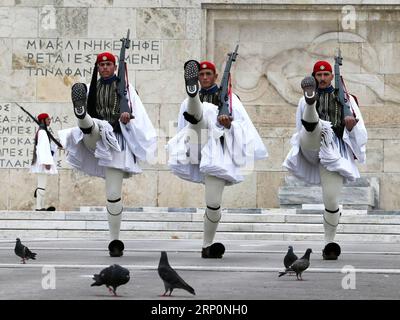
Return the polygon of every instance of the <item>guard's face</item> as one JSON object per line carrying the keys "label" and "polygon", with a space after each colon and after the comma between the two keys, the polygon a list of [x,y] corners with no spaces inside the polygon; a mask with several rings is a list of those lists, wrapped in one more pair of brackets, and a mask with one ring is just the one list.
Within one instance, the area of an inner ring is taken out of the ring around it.
{"label": "guard's face", "polygon": [[215,84],[218,77],[218,74],[215,73],[211,70],[209,69],[199,70],[199,78],[200,86],[205,89],[207,89],[211,87]]}
{"label": "guard's face", "polygon": [[49,117],[44,120],[44,121],[47,127],[48,126],[49,126],[51,122],[51,120]]}
{"label": "guard's face", "polygon": [[319,71],[315,73],[315,77],[318,83],[318,88],[323,89],[324,89],[330,86],[334,76],[332,72],[326,71]]}
{"label": "guard's face", "polygon": [[99,63],[98,64],[98,71],[101,77],[103,78],[107,78],[111,77],[115,74],[116,70],[116,66],[113,62],[109,61],[103,61]]}

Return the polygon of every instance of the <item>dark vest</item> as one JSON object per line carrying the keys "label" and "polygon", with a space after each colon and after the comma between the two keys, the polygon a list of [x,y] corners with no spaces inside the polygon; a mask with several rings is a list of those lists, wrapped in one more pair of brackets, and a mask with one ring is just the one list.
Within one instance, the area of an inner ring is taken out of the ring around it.
{"label": "dark vest", "polygon": [[96,112],[99,118],[100,119],[108,121],[113,128],[115,132],[121,132],[119,121],[120,115],[120,99],[117,93],[117,77],[112,78],[107,80],[99,79],[97,82],[96,91]]}
{"label": "dark vest", "polygon": [[342,108],[336,97],[335,92],[333,87],[330,87],[324,90],[318,90],[319,95],[319,99],[317,101],[316,105],[316,109],[318,113],[320,119],[331,122],[333,131],[335,132],[336,136],[342,139],[345,126],[344,127],[344,122]]}
{"label": "dark vest", "polygon": [[216,84],[210,88],[206,89],[201,89],[199,92],[199,97],[202,103],[203,102],[208,102],[213,104],[217,106],[219,105],[219,89],[217,85]]}

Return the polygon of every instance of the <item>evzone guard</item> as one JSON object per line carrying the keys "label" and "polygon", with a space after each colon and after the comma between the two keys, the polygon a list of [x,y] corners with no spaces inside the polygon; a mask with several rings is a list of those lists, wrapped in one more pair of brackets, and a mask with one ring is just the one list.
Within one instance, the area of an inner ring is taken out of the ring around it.
{"label": "evzone guard", "polygon": [[53,206],[45,207],[45,199],[47,183],[47,177],[50,175],[54,175],[58,174],[56,159],[58,145],[52,140],[52,136],[48,129],[52,120],[47,113],[42,113],[38,115],[37,120],[39,124],[39,127],[35,135],[34,142],[33,158],[31,163],[30,172],[37,174],[37,188],[35,189],[34,196],[36,199],[36,211],[54,211],[57,209]]}
{"label": "evzone guard", "polygon": [[[60,131],[59,136],[64,140],[64,144],[67,151],[67,162],[77,169],[89,175],[104,178],[106,187],[106,204],[110,236],[111,241],[108,247],[110,256],[118,257],[123,255],[124,245],[120,238],[120,230],[123,205],[121,197],[123,179],[142,172],[138,161],[153,162],[156,149],[156,132],[140,99],[134,87],[126,80],[127,72],[125,62],[125,51],[121,50],[118,71],[118,77],[115,73],[117,69],[115,58],[112,53],[106,52],[98,54],[89,90],[84,83],[77,83],[73,85],[71,93],[74,111],[77,121],[78,127]],[[130,37],[128,32],[128,37],[122,39],[123,47],[130,47],[126,43]],[[96,79],[99,72],[100,79]],[[88,193],[95,190],[87,190]]]}
{"label": "evzone guard", "polygon": [[184,74],[187,97],[181,105],[178,117],[178,133],[168,142],[169,159],[168,164],[173,173],[182,179],[205,185],[205,207],[203,241],[201,258],[221,258],[225,251],[225,246],[221,243],[213,241],[221,216],[222,193],[225,187],[242,182],[244,178],[242,170],[245,166],[249,169],[253,168],[254,161],[267,158],[267,151],[258,133],[238,97],[230,91],[230,66],[236,55],[231,52],[220,88],[216,83],[218,75],[214,64],[210,61],[204,61],[200,63],[194,60],[187,61],[184,66]]}
{"label": "evzone guard", "polygon": [[[312,184],[321,185],[324,206],[323,219],[325,246],[323,250],[323,258],[327,260],[336,260],[341,251],[340,245],[334,242],[341,212],[339,201],[340,194],[342,190],[344,181],[353,181],[361,176],[355,162],[366,163],[366,153],[367,133],[361,113],[355,97],[347,92],[339,72],[339,65],[341,65],[340,52],[336,59],[334,76],[332,66],[326,61],[317,61],[314,65],[312,75],[304,78],[300,84],[304,94],[299,101],[296,116],[296,131],[291,140],[292,147],[283,164],[291,173],[302,180]],[[335,76],[336,88],[331,85]]]}

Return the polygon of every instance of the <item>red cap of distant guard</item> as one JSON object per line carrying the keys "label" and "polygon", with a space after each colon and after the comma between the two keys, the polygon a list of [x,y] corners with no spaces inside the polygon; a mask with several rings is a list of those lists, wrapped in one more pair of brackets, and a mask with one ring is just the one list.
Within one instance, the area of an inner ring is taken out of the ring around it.
{"label": "red cap of distant guard", "polygon": [[39,114],[37,118],[38,118],[38,121],[45,120],[46,118],[50,118],[50,116],[46,113],[43,113]]}
{"label": "red cap of distant guard", "polygon": [[108,52],[104,52],[97,55],[96,63],[99,63],[105,61],[110,61],[114,63],[115,65],[115,57],[112,53]]}
{"label": "red cap of distant guard", "polygon": [[213,71],[215,73],[216,73],[216,69],[215,64],[209,61],[204,61],[200,63],[200,70],[209,69]]}
{"label": "red cap of distant guard", "polygon": [[327,71],[332,72],[332,66],[328,63],[330,62],[324,61],[317,61],[314,65],[313,71],[314,75],[316,72],[323,71]]}

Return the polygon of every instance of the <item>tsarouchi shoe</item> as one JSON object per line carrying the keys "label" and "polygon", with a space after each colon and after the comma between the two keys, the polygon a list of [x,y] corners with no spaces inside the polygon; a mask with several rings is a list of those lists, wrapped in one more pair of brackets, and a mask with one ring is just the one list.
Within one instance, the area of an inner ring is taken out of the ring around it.
{"label": "tsarouchi shoe", "polygon": [[84,119],[86,114],[87,89],[87,88],[86,84],[82,83],[75,83],[72,87],[71,92],[71,96],[73,104],[75,116],[80,119]]}
{"label": "tsarouchi shoe", "polygon": [[202,248],[202,258],[222,258],[223,255],[225,251],[225,248],[223,244],[221,243],[213,243],[212,245],[205,248]]}

